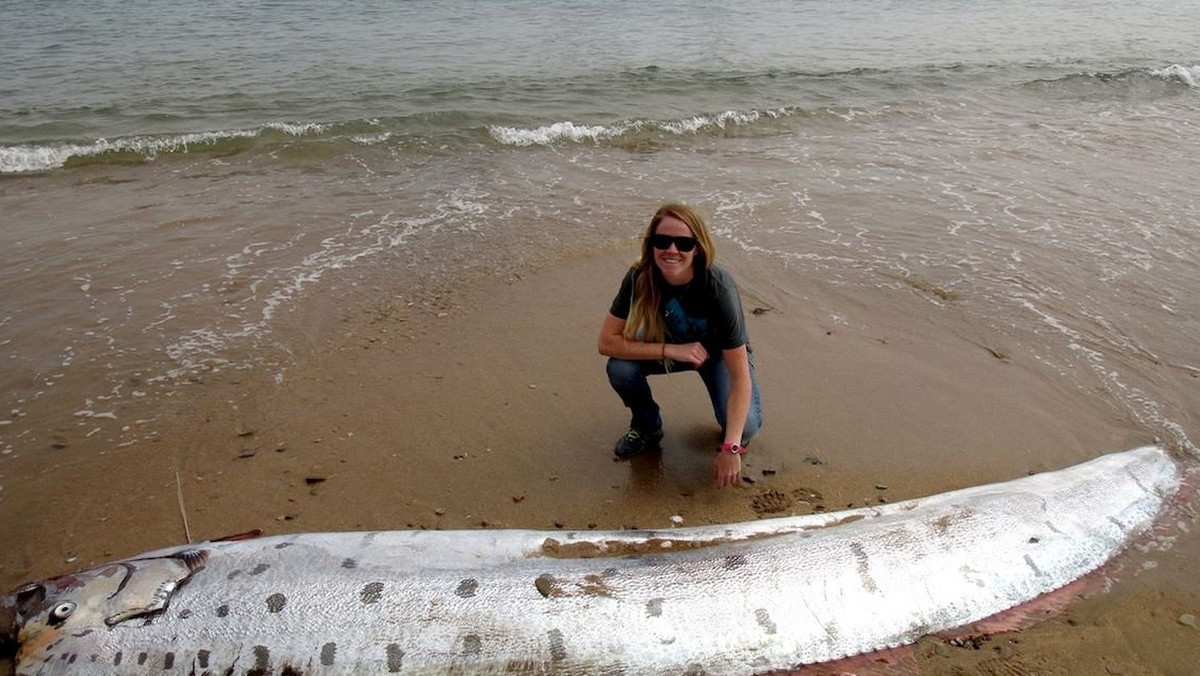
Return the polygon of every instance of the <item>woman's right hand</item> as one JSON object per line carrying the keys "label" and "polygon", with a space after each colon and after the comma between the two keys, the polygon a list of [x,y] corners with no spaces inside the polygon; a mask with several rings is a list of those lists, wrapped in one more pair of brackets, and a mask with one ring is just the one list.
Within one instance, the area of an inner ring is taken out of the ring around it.
{"label": "woman's right hand", "polygon": [[689,363],[697,367],[701,366],[704,362],[708,360],[709,355],[701,343],[697,342],[682,344],[675,344],[667,343],[664,347],[664,356],[675,361]]}

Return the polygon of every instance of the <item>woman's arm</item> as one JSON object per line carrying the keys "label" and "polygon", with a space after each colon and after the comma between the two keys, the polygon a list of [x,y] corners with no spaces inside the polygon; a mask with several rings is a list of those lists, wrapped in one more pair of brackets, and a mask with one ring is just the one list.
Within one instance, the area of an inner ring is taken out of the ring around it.
{"label": "woman's arm", "polygon": [[662,342],[652,343],[627,339],[624,335],[625,321],[609,313],[606,316],[599,335],[598,348],[601,355],[629,360],[660,360],[666,358],[682,362],[689,362],[698,366],[708,359],[708,354],[700,343],[677,344]]}
{"label": "woman's arm", "polygon": [[[736,348],[724,350],[723,355],[730,377],[730,393],[727,401],[725,435],[724,442],[740,444],[752,397],[752,387],[747,347],[743,345]],[[742,461],[740,455],[719,451],[714,467],[718,487],[736,485],[740,479]]]}

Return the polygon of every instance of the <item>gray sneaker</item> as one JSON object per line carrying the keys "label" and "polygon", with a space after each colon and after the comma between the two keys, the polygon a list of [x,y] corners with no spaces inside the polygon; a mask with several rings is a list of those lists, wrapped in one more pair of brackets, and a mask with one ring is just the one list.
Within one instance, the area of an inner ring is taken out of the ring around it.
{"label": "gray sneaker", "polygon": [[632,457],[652,448],[656,448],[663,437],[663,432],[661,428],[646,432],[641,431],[631,427],[617,442],[614,448],[614,452],[617,458],[623,459]]}

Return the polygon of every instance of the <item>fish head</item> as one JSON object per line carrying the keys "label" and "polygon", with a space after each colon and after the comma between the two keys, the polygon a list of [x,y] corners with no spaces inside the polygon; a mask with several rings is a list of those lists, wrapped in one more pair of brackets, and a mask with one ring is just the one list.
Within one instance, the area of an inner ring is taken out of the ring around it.
{"label": "fish head", "polygon": [[97,632],[107,631],[116,624],[135,617],[151,615],[165,609],[176,588],[204,565],[208,553],[192,549],[169,556],[116,562],[18,587],[0,599],[0,657],[14,653],[18,664],[28,657],[54,647],[60,637],[68,635],[78,637]]}
{"label": "fish head", "polygon": [[115,564],[51,579],[26,584],[11,591],[0,602],[0,638],[9,648],[4,652],[15,652],[18,661],[51,643],[64,630],[76,633],[84,631],[98,619],[102,622],[102,615],[110,597],[119,588],[122,569]]}

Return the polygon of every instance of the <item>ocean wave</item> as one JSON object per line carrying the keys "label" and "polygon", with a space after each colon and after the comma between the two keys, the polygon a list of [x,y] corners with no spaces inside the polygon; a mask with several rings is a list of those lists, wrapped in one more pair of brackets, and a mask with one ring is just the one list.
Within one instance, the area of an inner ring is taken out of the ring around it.
{"label": "ocean wave", "polygon": [[616,139],[639,133],[666,133],[674,135],[698,134],[738,126],[748,126],[764,119],[780,119],[800,112],[799,108],[781,108],[775,109],[742,111],[730,110],[715,114],[708,114],[668,120],[627,120],[595,125],[577,124],[571,121],[562,121],[536,127],[526,128],[492,125],[487,128],[491,137],[502,144],[517,146],[548,145],[563,143],[599,142]]}
{"label": "ocean wave", "polygon": [[1173,64],[1164,68],[1151,70],[1150,75],[1167,80],[1181,82],[1192,88],[1196,88],[1200,87],[1200,65],[1190,66],[1185,66],[1178,64]]}
{"label": "ocean wave", "polygon": [[1079,84],[1085,85],[1097,83],[1106,84],[1122,84],[1126,85],[1154,81],[1171,84],[1180,84],[1192,89],[1200,88],[1200,66],[1187,66],[1179,64],[1173,64],[1160,68],[1139,68],[1110,72],[1096,71],[1078,72],[1051,79],[1037,79],[1026,84],[1037,86],[1057,86]]}
{"label": "ocean wave", "polygon": [[274,133],[293,137],[319,135],[327,129],[327,125],[316,123],[271,122],[254,129],[241,129],[168,135],[154,135],[132,136],[110,140],[104,139],[81,143],[55,143],[44,145],[28,144],[0,147],[0,173],[28,173],[48,171],[68,166],[96,162],[131,162],[152,160],[160,154],[171,153],[185,153],[201,148],[208,149],[259,138]]}

